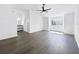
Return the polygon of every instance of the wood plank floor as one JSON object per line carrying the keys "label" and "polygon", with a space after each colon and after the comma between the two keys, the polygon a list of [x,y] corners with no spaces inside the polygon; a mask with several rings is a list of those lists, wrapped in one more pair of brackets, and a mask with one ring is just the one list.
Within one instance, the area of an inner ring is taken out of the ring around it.
{"label": "wood plank floor", "polygon": [[46,31],[38,31],[40,32],[31,33],[31,34],[24,32],[18,32],[18,37],[16,38],[1,40],[0,41],[0,54],[79,54],[79,49],[76,42],[74,38],[74,36],[70,35],[58,34]]}

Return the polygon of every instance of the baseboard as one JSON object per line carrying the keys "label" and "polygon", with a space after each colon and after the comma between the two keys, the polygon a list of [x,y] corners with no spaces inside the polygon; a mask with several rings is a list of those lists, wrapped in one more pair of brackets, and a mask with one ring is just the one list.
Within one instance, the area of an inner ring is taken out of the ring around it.
{"label": "baseboard", "polygon": [[61,31],[49,30],[52,31],[59,32],[67,35],[71,35],[74,36],[74,34],[64,33],[66,32]]}
{"label": "baseboard", "polygon": [[51,31],[59,32],[63,33],[65,32],[61,31],[50,30]]}
{"label": "baseboard", "polygon": [[33,33],[38,32],[43,30],[41,28],[40,30],[34,31],[27,32],[29,33]]}
{"label": "baseboard", "polygon": [[63,32],[65,34],[69,35],[73,35],[74,37],[74,34],[71,34]]}
{"label": "baseboard", "polygon": [[13,36],[5,38],[0,39],[0,40],[11,39],[17,38],[17,35]]}

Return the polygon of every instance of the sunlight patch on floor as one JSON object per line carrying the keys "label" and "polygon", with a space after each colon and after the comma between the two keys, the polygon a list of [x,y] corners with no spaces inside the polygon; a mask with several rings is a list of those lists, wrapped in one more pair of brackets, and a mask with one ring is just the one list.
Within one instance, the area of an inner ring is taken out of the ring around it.
{"label": "sunlight patch on floor", "polygon": [[63,34],[65,33],[53,31],[48,31],[51,33],[59,34]]}

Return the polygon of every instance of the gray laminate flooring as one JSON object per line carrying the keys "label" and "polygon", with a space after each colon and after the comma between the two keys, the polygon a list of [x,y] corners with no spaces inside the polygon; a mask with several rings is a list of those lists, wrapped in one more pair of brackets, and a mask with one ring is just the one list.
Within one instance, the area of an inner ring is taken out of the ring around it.
{"label": "gray laminate flooring", "polygon": [[59,34],[46,31],[38,31],[40,32],[30,33],[31,34],[24,32],[18,32],[18,37],[16,38],[7,39],[3,40],[0,40],[0,53],[5,54],[9,53],[12,54],[78,54],[79,53],[79,49],[75,40],[74,36],[73,35]]}

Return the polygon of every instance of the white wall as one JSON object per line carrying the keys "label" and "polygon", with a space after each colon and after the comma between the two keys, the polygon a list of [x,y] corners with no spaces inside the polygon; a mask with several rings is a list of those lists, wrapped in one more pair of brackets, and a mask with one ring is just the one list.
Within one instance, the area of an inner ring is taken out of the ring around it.
{"label": "white wall", "polygon": [[71,12],[64,14],[64,33],[70,34],[74,34],[74,12]]}
{"label": "white wall", "polygon": [[79,5],[77,5],[75,11],[75,38],[79,48]]}
{"label": "white wall", "polygon": [[44,16],[42,17],[43,23],[43,30],[49,30],[49,17],[48,16]]}
{"label": "white wall", "polygon": [[40,13],[39,13],[36,11],[30,11],[30,33],[35,32],[42,30],[43,22],[41,21],[43,21],[41,16]]}
{"label": "white wall", "polygon": [[0,40],[8,38],[17,36],[17,26],[16,28],[17,22],[16,17],[12,10],[11,5],[0,5]]}
{"label": "white wall", "polygon": [[30,31],[30,10],[26,10],[25,12],[25,16],[24,25],[24,31],[29,33]]}

